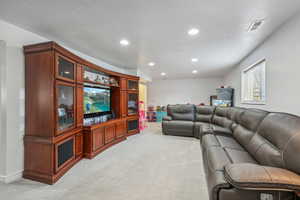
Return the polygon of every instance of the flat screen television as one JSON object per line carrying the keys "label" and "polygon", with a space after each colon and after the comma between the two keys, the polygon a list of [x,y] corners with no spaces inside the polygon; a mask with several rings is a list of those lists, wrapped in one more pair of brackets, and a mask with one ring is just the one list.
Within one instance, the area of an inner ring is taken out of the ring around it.
{"label": "flat screen television", "polygon": [[85,115],[98,114],[109,113],[111,110],[111,106],[110,89],[94,87],[84,87],[84,113]]}

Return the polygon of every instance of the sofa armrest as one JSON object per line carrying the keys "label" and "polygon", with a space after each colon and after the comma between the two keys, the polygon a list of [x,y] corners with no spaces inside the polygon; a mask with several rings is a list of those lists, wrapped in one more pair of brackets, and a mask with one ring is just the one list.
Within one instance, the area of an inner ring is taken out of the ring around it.
{"label": "sofa armrest", "polygon": [[164,116],[162,120],[165,121],[171,121],[172,119],[172,117],[170,116]]}
{"label": "sofa armrest", "polygon": [[200,127],[200,134],[202,135],[209,134],[213,134],[214,130],[213,129],[210,125],[204,125]]}
{"label": "sofa armrest", "polygon": [[241,163],[239,164],[230,164],[225,166],[225,178],[230,184],[239,189],[252,190],[272,190],[285,191],[289,191],[300,192],[300,176],[295,173],[285,169],[259,165],[247,163]]}

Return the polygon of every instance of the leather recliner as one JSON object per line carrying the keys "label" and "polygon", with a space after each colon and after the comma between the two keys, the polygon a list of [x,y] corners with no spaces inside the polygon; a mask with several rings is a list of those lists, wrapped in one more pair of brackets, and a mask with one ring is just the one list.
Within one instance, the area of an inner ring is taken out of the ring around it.
{"label": "leather recliner", "polygon": [[194,130],[195,106],[191,104],[182,105],[168,105],[167,108],[167,116],[163,118],[162,125],[162,129],[164,134],[168,135],[183,136],[194,136]]}
{"label": "leather recliner", "polygon": [[[263,110],[232,107],[233,108],[211,107],[212,112],[210,123],[205,123],[194,129],[198,134],[202,149],[203,160],[210,200],[290,200],[298,198],[296,194],[300,192],[300,159],[298,155],[300,154],[300,117],[284,113],[271,113]],[[206,106],[201,112],[205,112],[210,108]]]}

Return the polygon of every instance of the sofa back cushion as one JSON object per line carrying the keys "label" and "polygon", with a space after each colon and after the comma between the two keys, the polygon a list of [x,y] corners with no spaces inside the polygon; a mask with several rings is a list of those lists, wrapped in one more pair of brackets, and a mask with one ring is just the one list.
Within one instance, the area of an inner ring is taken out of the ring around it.
{"label": "sofa back cushion", "polygon": [[238,124],[242,123],[241,122],[241,114],[247,110],[247,109],[239,107],[231,107],[229,111],[227,113],[227,118],[233,121],[233,123]]}
{"label": "sofa back cushion", "polygon": [[226,107],[216,107],[215,112],[212,119],[212,123],[217,125],[222,126],[224,125],[224,120],[226,117],[228,108]]}
{"label": "sofa back cushion", "polygon": [[172,117],[172,120],[181,120],[190,121],[194,121],[195,107],[193,104],[179,104],[175,105],[168,105],[167,107],[167,111],[168,115]]}
{"label": "sofa back cushion", "polygon": [[259,127],[257,132],[250,142],[249,145],[251,151],[250,152],[260,164],[270,166],[288,169],[297,173],[300,174],[300,157],[299,159],[300,151],[300,117],[289,114],[283,113],[270,113],[262,122]]}
{"label": "sofa back cushion", "polygon": [[215,107],[211,106],[195,106],[195,121],[200,122],[202,122],[211,123],[212,117],[214,113]]}
{"label": "sofa back cushion", "polygon": [[247,109],[238,116],[237,122],[238,124],[234,130],[233,135],[236,140],[245,148],[249,150],[248,145],[250,141],[255,134],[258,127],[262,121],[268,114],[268,112],[266,111],[254,109]]}

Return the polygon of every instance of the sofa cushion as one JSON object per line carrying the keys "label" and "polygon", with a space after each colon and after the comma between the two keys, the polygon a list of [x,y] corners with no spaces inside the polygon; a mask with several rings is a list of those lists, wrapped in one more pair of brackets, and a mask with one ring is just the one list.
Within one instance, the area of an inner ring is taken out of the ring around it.
{"label": "sofa cushion", "polygon": [[232,135],[232,132],[230,128],[228,128],[216,125],[212,125],[212,127],[214,134],[219,135]]}
{"label": "sofa cushion", "polygon": [[268,112],[260,110],[254,109],[249,109],[245,111],[240,115],[240,119],[237,121],[241,124],[238,124],[236,128],[234,129],[233,136],[244,148],[248,149],[248,145],[255,133],[262,120],[268,115]]}
{"label": "sofa cushion", "polygon": [[249,130],[253,131],[255,132],[262,121],[267,115],[269,112],[263,110],[255,109],[247,109],[249,110],[245,110],[240,116],[241,119],[240,122],[241,125]]}
{"label": "sofa cushion", "polygon": [[195,106],[195,120],[196,122],[200,122],[211,123],[212,118],[215,108],[216,107],[208,106]]}
{"label": "sofa cushion", "polygon": [[190,121],[194,121],[195,110],[194,107],[196,107],[192,104],[180,104],[176,105],[169,105],[167,106],[167,110],[168,116],[171,116],[173,120],[179,120]]}
{"label": "sofa cushion", "polygon": [[201,142],[203,147],[206,147],[204,148],[211,146],[217,146],[221,147],[221,146],[215,135],[211,134],[207,134],[203,136],[202,135],[202,140]]}
{"label": "sofa cushion", "polygon": [[234,138],[226,136],[218,135],[216,135],[216,138],[220,145],[221,146],[224,148],[230,148],[240,150],[244,150],[244,149]]}
{"label": "sofa cushion", "polygon": [[206,148],[205,153],[206,151],[206,156],[208,164],[209,170],[212,171],[222,171],[224,170],[224,166],[231,163],[231,161],[230,159],[222,147],[216,146],[212,146],[208,147],[203,147]]}
{"label": "sofa cushion", "polygon": [[216,107],[212,120],[212,123],[216,125],[218,125],[224,127],[224,120],[225,120],[227,115],[227,111],[230,109],[226,107]]}
{"label": "sofa cushion", "polygon": [[246,151],[241,149],[225,148],[224,148],[226,152],[232,163],[252,163],[256,164],[258,162]]}
{"label": "sofa cushion", "polygon": [[211,126],[210,123],[202,122],[194,122],[194,135],[196,138],[200,138],[201,135],[202,137],[201,128],[204,127],[209,127]]}
{"label": "sofa cushion", "polygon": [[231,107],[228,112],[228,116],[227,114],[228,118],[229,118],[236,123],[241,123],[237,120],[239,119],[241,114],[248,109],[240,107]]}
{"label": "sofa cushion", "polygon": [[182,136],[193,136],[194,123],[191,121],[187,121],[174,120],[170,121],[163,121],[163,125],[165,134],[171,135]]}
{"label": "sofa cushion", "polygon": [[260,125],[256,135],[251,140],[249,144],[249,152],[258,160],[260,164],[270,166],[288,169],[296,173],[300,173],[300,161],[299,157],[300,151],[300,117],[289,114],[283,113],[270,113],[262,122]]}
{"label": "sofa cushion", "polygon": [[203,136],[202,141],[202,146],[205,146],[206,148],[210,146],[218,146],[224,148],[233,149],[241,151],[245,151],[245,150],[235,139],[231,137],[215,135],[211,134],[206,134],[208,135]]}

